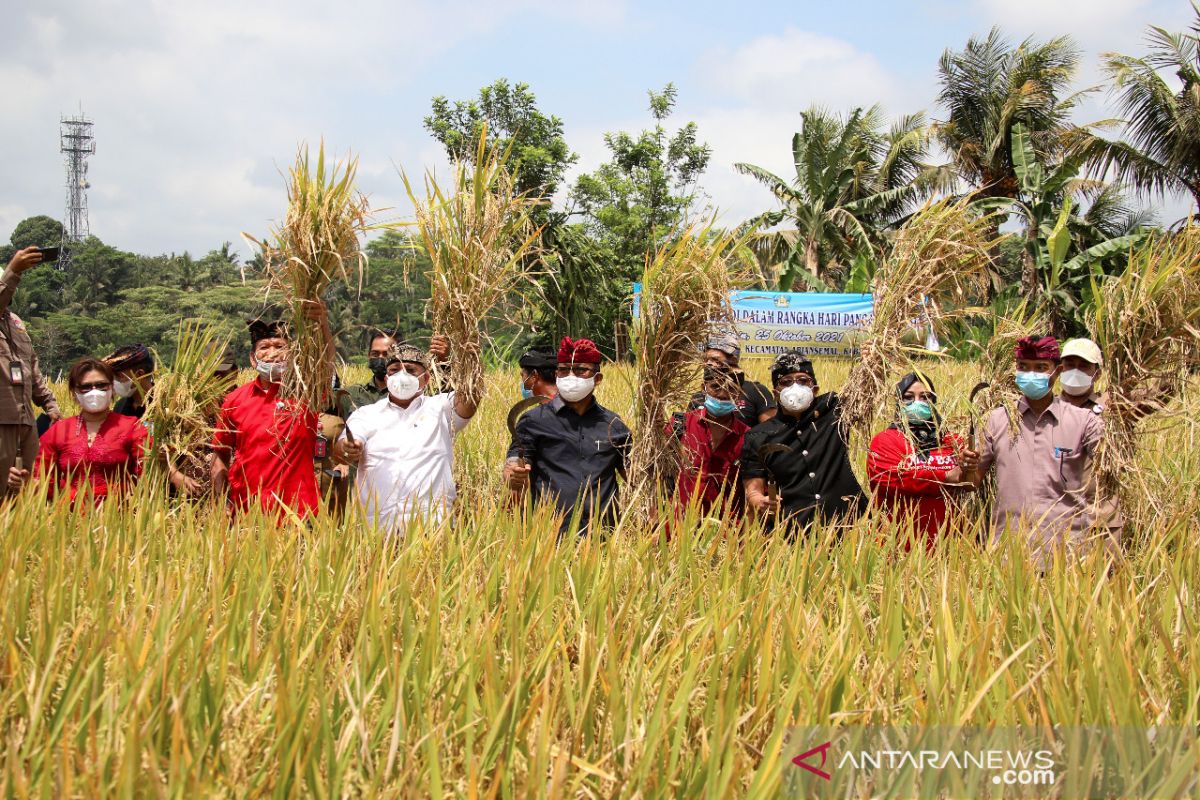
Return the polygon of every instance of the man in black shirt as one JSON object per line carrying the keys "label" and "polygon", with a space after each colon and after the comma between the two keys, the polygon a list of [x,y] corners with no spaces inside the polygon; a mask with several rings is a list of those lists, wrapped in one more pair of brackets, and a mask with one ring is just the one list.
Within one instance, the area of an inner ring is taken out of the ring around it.
{"label": "man in black shirt", "polygon": [[113,413],[140,418],[144,415],[148,397],[153,385],[153,374],[155,363],[153,356],[144,344],[122,346],[103,359],[114,371],[116,378],[113,384],[114,393],[119,399],[113,409]]}
{"label": "man in black shirt", "polygon": [[[751,428],[771,418],[776,412],[776,401],[771,392],[759,382],[744,380],[741,387],[741,395],[736,398],[739,419]],[[711,336],[704,347],[705,367],[739,371],[740,346],[736,338],[731,335]],[[702,391],[692,397],[689,406],[689,410],[700,408],[704,402],[704,395]]]}
{"label": "man in black shirt", "polygon": [[587,534],[594,520],[604,524],[611,522],[616,515],[618,494],[617,475],[623,474],[629,446],[630,432],[622,420],[595,400],[594,391],[603,379],[600,367],[601,355],[591,340],[564,338],[558,352],[556,374],[557,396],[523,415],[517,423],[505,468],[505,478],[514,492],[520,494],[532,487],[534,500],[554,502],[560,512],[565,515],[560,532],[569,530],[573,515],[578,514],[578,532]]}
{"label": "man in black shirt", "polygon": [[[771,375],[780,413],[747,433],[743,450],[742,470],[747,506],[758,513],[771,513],[778,510],[788,528],[808,528],[817,518],[826,521],[856,517],[866,508],[866,499],[851,467],[847,441],[839,423],[840,407],[836,393],[820,394],[812,363],[800,353],[792,352],[778,356],[772,367]],[[772,502],[767,491],[767,480],[774,480],[778,487],[778,497]],[[785,447],[787,452],[759,453],[769,444]]]}

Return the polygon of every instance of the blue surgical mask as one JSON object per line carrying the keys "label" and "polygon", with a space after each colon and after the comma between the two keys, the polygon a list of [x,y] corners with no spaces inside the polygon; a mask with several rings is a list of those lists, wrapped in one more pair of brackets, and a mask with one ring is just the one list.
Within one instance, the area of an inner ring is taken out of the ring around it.
{"label": "blue surgical mask", "polygon": [[737,406],[735,402],[727,400],[721,400],[706,394],[704,405],[708,413],[713,416],[720,417],[724,417],[732,414],[737,410]]}
{"label": "blue surgical mask", "polygon": [[1050,392],[1050,375],[1046,373],[1034,372],[1017,372],[1015,379],[1016,385],[1023,395],[1030,400],[1038,400],[1043,398]]}
{"label": "blue surgical mask", "polygon": [[916,421],[930,421],[933,417],[933,410],[931,404],[919,400],[905,404],[904,408],[906,416],[911,420]]}
{"label": "blue surgical mask", "polygon": [[523,399],[527,399],[533,397],[533,392],[525,384],[523,380],[521,383],[521,394]]}

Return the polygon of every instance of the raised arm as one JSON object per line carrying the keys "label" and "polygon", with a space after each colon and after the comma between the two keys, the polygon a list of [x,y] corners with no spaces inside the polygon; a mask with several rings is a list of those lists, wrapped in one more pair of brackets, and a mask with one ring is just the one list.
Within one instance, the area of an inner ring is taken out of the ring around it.
{"label": "raised arm", "polygon": [[13,255],[6,269],[0,275],[0,314],[7,312],[20,281],[20,276],[26,271],[41,262],[42,257],[37,247],[31,246],[18,251]]}

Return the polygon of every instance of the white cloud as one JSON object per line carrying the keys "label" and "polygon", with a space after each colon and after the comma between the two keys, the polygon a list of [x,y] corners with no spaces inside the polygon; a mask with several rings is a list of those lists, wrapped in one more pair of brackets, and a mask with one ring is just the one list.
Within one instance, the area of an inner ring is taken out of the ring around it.
{"label": "white cloud", "polygon": [[699,78],[730,98],[756,107],[798,109],[814,104],[842,108],[855,104],[869,105],[903,93],[892,76],[872,54],[861,51],[847,41],[795,28],[788,28],[780,34],[757,37],[735,48],[717,48],[704,55],[697,66]]}

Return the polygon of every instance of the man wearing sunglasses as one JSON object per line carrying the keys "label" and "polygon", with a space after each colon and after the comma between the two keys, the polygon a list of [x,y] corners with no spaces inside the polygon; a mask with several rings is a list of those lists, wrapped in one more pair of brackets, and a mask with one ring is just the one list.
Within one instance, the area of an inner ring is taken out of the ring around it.
{"label": "man wearing sunglasses", "polygon": [[[457,493],[453,473],[453,440],[477,412],[477,400],[457,391],[425,395],[430,380],[429,355],[410,345],[395,344],[389,349],[385,371],[387,396],[352,413],[333,451],[336,461],[357,467],[358,496],[378,526],[401,531],[414,516],[428,515],[436,519],[447,513]],[[461,356],[478,378],[482,370],[478,357],[468,351]]]}
{"label": "man wearing sunglasses", "polygon": [[[758,514],[779,514],[789,533],[808,528],[817,520],[844,521],[857,516],[865,509],[866,499],[851,467],[846,436],[840,424],[840,407],[836,393],[820,393],[812,362],[797,350],[779,356],[772,365],[771,375],[779,413],[752,429],[746,436],[743,451],[742,471],[747,505]],[[768,488],[769,480],[777,485],[778,496],[773,499]]]}
{"label": "man wearing sunglasses", "polygon": [[577,515],[579,534],[587,533],[594,522],[605,525],[615,518],[618,494],[617,475],[623,475],[630,441],[630,432],[620,417],[597,402],[593,393],[602,381],[601,355],[592,340],[563,337],[557,356],[556,378],[557,396],[525,414],[517,423],[505,469],[505,478],[515,493],[521,494],[531,489],[534,501],[553,502],[564,518],[560,532],[568,531]]}

